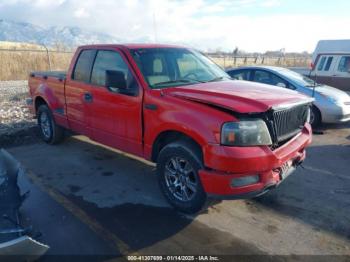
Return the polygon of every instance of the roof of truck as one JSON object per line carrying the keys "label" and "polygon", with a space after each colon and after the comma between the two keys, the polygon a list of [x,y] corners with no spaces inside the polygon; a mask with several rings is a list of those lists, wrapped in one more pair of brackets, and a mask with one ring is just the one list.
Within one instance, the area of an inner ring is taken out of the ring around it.
{"label": "roof of truck", "polygon": [[186,48],[185,46],[177,45],[166,44],[150,43],[127,43],[123,44],[102,44],[84,45],[79,47],[82,48],[104,48],[109,47],[109,48],[113,47],[117,48],[120,47],[124,47],[130,49],[137,49],[156,48]]}

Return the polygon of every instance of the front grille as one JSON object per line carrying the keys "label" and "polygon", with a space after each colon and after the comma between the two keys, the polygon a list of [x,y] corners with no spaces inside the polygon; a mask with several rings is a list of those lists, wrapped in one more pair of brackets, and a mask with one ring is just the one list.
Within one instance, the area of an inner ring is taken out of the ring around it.
{"label": "front grille", "polygon": [[284,141],[292,137],[301,131],[306,121],[307,121],[309,106],[308,104],[304,105],[300,105],[285,109],[273,111],[272,116],[272,120],[275,137],[276,142],[279,143]]}

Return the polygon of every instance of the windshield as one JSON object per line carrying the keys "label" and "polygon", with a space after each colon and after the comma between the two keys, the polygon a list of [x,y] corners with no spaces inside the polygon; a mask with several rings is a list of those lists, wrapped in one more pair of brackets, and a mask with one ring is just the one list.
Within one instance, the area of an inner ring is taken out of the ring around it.
{"label": "windshield", "polygon": [[138,49],[130,50],[143,75],[148,84],[152,88],[162,88],[174,86],[187,85],[204,82],[217,81],[231,78],[222,69],[209,59],[200,53],[198,52],[182,48],[147,48],[143,49]]}
{"label": "windshield", "polygon": [[286,69],[282,69],[284,70],[280,70],[279,73],[288,78],[296,82],[300,85],[307,86],[307,87],[314,86],[315,84],[314,80],[311,79],[307,77],[293,71]]}

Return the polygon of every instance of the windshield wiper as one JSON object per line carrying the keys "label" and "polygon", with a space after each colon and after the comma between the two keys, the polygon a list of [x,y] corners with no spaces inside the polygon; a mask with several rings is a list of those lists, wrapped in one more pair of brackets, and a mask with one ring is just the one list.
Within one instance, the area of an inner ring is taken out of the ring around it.
{"label": "windshield wiper", "polygon": [[203,83],[204,81],[197,80],[193,79],[175,79],[177,80],[173,80],[161,82],[153,84],[153,86],[156,86],[165,84],[180,83],[189,83],[198,82]]}

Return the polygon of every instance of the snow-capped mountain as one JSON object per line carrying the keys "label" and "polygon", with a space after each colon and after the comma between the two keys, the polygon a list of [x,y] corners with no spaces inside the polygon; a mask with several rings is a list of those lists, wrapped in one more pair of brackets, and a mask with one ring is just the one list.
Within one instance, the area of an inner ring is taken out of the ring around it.
{"label": "snow-capped mountain", "polygon": [[29,43],[44,44],[50,47],[63,46],[70,48],[85,44],[108,43],[119,43],[121,40],[113,36],[106,34],[82,29],[78,27],[70,27],[66,26],[62,27],[55,26],[49,27],[42,27],[28,23],[5,20],[0,19],[0,41],[24,42]]}

